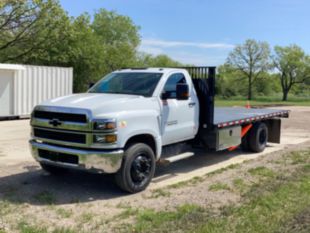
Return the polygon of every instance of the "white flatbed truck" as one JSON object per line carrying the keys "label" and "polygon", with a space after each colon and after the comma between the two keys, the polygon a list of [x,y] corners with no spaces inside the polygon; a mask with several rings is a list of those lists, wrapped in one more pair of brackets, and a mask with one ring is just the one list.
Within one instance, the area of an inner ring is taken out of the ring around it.
{"label": "white flatbed truck", "polygon": [[144,190],[149,184],[154,174],[157,163],[170,163],[194,155],[191,148],[198,147],[206,151],[233,150],[240,146],[245,150],[259,152],[265,149],[267,142],[280,143],[281,125],[281,117],[288,117],[289,112],[285,110],[265,109],[229,108],[214,108],[215,82],[216,67],[186,67],[184,68],[138,68],[117,70],[106,76],[89,89],[87,93],[75,94],[45,101],[34,108],[31,119],[32,133],[30,144],[33,157],[39,162],[42,168],[53,174],[61,174],[69,168],[86,170],[94,172],[115,174],[115,181],[121,189],[133,193]]}

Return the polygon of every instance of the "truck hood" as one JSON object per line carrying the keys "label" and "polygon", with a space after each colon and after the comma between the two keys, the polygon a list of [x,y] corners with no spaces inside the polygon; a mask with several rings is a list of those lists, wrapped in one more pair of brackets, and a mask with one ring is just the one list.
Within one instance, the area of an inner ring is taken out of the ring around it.
{"label": "truck hood", "polygon": [[131,95],[115,94],[108,94],[86,93],[81,94],[76,94],[60,97],[42,102],[39,106],[44,106],[61,107],[72,108],[85,109],[90,110],[93,114],[93,116],[112,114],[116,112],[144,109],[152,108],[154,103],[154,98],[146,98],[142,96]]}

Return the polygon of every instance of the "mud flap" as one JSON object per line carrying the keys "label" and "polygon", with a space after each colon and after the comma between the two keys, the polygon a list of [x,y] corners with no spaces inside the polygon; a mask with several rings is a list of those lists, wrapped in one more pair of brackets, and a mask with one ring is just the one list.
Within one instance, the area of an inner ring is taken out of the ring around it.
{"label": "mud flap", "polygon": [[281,133],[281,119],[272,119],[265,121],[265,122],[268,128],[268,142],[275,143],[280,143]]}

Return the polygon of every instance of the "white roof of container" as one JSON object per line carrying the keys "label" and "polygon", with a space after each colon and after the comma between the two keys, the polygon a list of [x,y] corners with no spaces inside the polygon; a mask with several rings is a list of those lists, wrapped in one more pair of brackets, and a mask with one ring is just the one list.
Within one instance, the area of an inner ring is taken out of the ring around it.
{"label": "white roof of container", "polygon": [[23,70],[25,69],[24,66],[15,64],[6,64],[0,63],[0,71],[1,69],[6,70]]}

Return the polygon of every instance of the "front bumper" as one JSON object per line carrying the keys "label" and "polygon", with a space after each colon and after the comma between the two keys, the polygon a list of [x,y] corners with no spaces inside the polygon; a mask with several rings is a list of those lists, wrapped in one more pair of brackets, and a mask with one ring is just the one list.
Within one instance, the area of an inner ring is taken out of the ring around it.
{"label": "front bumper", "polygon": [[[88,170],[103,173],[116,173],[120,169],[124,152],[123,150],[94,150],[76,149],[36,142],[35,140],[29,140],[32,156],[40,163],[49,164],[62,167],[75,168],[84,170]],[[64,162],[65,160],[55,158],[47,159],[45,156],[41,157],[42,153],[44,154],[44,151],[49,152],[53,152],[50,154],[57,156],[67,156],[65,155],[77,156],[77,162],[72,163],[70,162]]]}

